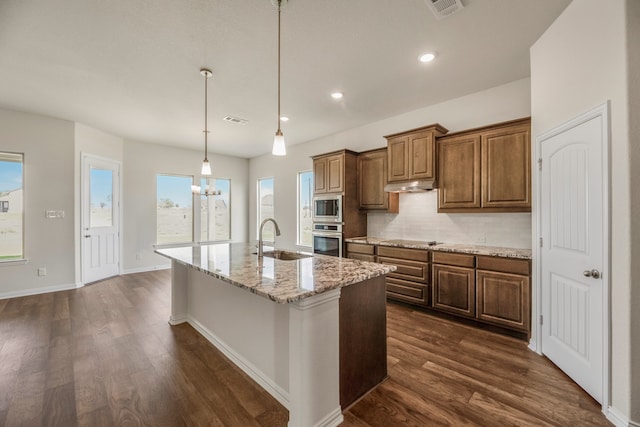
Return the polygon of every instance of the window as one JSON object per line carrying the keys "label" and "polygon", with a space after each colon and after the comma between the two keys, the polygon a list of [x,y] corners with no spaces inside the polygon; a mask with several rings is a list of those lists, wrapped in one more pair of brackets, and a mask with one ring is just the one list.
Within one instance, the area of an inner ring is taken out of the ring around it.
{"label": "window", "polygon": [[[257,238],[259,238],[259,229],[260,225],[265,218],[274,218],[274,193],[273,189],[274,187],[273,178],[258,179],[257,197],[258,196],[257,204],[258,208],[257,217],[258,221],[257,226]],[[265,227],[263,233],[263,239],[266,241],[275,241],[275,229],[272,223],[268,223]]]}
{"label": "window", "polygon": [[298,172],[298,245],[312,247],[312,210],[311,205],[312,201],[313,181],[313,171]]}
{"label": "window", "polygon": [[200,185],[203,193],[207,190],[208,196],[203,194],[200,197],[200,216],[201,220],[200,229],[200,241],[218,241],[231,239],[230,190],[230,179],[202,178]]}
{"label": "window", "polygon": [[0,262],[5,261],[24,259],[23,234],[23,154],[8,153],[0,152]]}
{"label": "window", "polygon": [[189,176],[167,175],[159,174],[157,178],[157,244],[163,244],[184,243],[193,241],[193,211],[192,206],[193,197],[191,187],[193,179]]}

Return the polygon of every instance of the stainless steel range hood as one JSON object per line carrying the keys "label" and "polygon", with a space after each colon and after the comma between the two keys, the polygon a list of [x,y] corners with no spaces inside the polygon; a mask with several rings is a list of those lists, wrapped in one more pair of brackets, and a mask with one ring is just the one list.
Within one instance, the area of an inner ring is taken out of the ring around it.
{"label": "stainless steel range hood", "polygon": [[397,193],[404,192],[420,192],[429,191],[437,188],[437,182],[433,180],[418,180],[414,181],[394,183],[389,183],[384,187],[384,191],[387,192]]}

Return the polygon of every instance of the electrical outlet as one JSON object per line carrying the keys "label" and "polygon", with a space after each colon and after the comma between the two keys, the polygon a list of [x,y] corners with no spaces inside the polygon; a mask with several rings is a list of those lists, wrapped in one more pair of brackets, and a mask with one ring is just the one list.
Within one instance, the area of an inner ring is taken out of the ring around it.
{"label": "electrical outlet", "polygon": [[41,267],[37,269],[37,275],[40,276],[45,276],[47,275],[47,271],[46,268],[42,267]]}

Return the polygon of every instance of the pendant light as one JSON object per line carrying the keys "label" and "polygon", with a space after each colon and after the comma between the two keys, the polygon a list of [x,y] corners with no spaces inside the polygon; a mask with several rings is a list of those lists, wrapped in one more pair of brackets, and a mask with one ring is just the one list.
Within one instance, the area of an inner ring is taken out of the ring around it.
{"label": "pendant light", "polygon": [[281,8],[283,0],[275,0],[274,4],[277,8],[278,12],[278,73],[277,96],[278,111],[277,112],[277,129],[274,140],[272,154],[278,156],[282,156],[286,155],[286,148],[283,134],[280,127],[281,123],[280,114],[280,81],[281,45],[280,39],[281,37]]}
{"label": "pendant light", "polygon": [[207,125],[208,111],[207,94],[208,90],[208,80],[212,75],[211,70],[204,68],[200,69],[200,74],[205,77],[205,127],[204,131],[205,141],[205,156],[202,165],[201,171],[201,175],[206,176],[212,176],[211,166],[208,160],[208,133],[209,133]]}

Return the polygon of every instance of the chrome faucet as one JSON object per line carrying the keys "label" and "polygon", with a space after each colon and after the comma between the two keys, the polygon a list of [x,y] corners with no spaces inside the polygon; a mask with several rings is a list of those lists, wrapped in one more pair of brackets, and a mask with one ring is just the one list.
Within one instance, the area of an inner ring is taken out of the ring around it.
{"label": "chrome faucet", "polygon": [[263,220],[260,226],[259,230],[258,253],[258,257],[261,258],[263,257],[263,230],[264,226],[267,222],[271,222],[274,224],[275,228],[275,234],[276,236],[280,236],[280,230],[278,225],[274,218],[268,218],[264,220]]}

